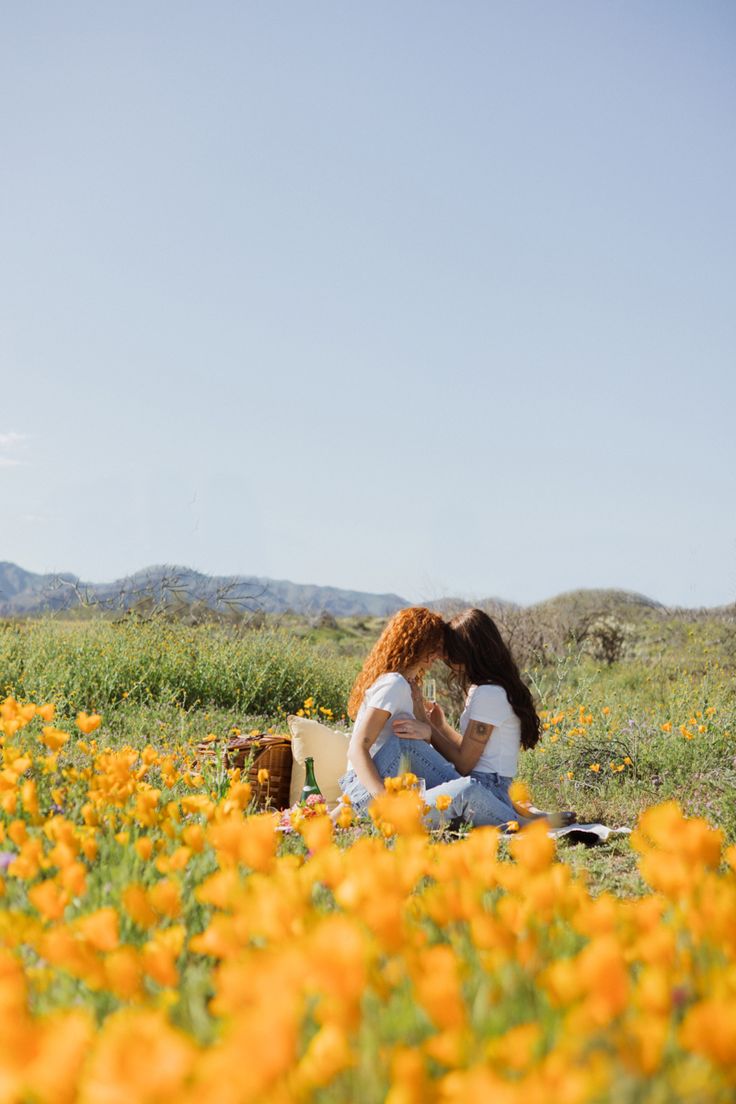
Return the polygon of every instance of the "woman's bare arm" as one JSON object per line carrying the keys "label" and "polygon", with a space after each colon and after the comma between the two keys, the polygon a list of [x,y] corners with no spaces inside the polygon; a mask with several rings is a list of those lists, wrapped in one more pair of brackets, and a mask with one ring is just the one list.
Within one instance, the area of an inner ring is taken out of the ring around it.
{"label": "woman's bare arm", "polygon": [[432,729],[431,743],[445,758],[455,766],[459,773],[467,775],[474,769],[493,731],[493,725],[473,720],[469,721],[464,735],[457,732],[448,725],[441,707],[434,703],[428,711],[428,719]]}
{"label": "woman's bare arm", "polygon": [[369,750],[374,744],[391,715],[388,711],[369,707],[359,725],[353,731],[349,746],[349,758],[360,782],[373,797],[384,791],[383,781],[374,764]]}

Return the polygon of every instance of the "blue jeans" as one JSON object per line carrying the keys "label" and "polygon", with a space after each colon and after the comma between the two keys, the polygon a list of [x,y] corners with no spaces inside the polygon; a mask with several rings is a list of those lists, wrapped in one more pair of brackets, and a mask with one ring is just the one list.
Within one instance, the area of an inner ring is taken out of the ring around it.
{"label": "blue jeans", "polygon": [[[397,776],[402,768],[402,760],[408,764],[408,769],[426,781],[425,802],[432,807],[428,817],[429,824],[436,826],[445,821],[456,818],[475,825],[504,825],[510,820],[519,820],[508,798],[508,786],[502,795],[502,787],[487,784],[482,775],[464,777],[431,745],[423,741],[411,739],[400,739],[395,735],[390,737],[373,758],[373,763],[382,779]],[[340,780],[341,788],[350,798],[357,815],[365,814],[372,798],[351,768]],[[447,810],[442,814],[434,807],[439,796],[450,796],[452,800]]]}
{"label": "blue jeans", "polygon": [[514,778],[500,775],[494,772],[473,771],[470,775],[472,779],[492,793],[507,806],[509,813],[508,818],[516,821],[520,825],[531,823],[533,818],[521,816],[514,808],[509,795],[509,788]]}
{"label": "blue jeans", "polygon": [[[427,790],[461,777],[453,766],[429,744],[423,741],[411,739],[400,739],[393,734],[373,757],[373,764],[381,778],[396,777],[404,770],[409,770],[425,780]],[[359,813],[365,813],[372,798],[351,768],[340,780],[341,789],[350,797],[354,809]]]}

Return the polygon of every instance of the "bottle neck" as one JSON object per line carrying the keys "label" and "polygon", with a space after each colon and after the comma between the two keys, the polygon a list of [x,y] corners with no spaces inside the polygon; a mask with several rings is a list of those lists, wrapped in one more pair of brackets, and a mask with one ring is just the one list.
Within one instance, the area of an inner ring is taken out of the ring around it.
{"label": "bottle neck", "polygon": [[313,787],[317,786],[315,775],[313,758],[307,757],[305,761],[305,781],[306,785]]}

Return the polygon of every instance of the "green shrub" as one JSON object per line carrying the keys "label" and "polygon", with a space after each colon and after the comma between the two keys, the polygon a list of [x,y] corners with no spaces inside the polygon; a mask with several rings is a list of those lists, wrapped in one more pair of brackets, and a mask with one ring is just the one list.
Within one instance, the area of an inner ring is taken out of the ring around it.
{"label": "green shrub", "polygon": [[110,710],[126,702],[174,704],[190,709],[197,706],[237,709],[241,713],[274,716],[283,711],[296,711],[309,696],[339,717],[345,713],[348,694],[358,666],[356,659],[341,658],[279,629],[261,629],[237,638],[219,626],[183,627],[159,622],[114,624],[103,622],[76,624],[42,621],[0,626],[0,672],[4,691],[25,699],[54,701],[63,709]]}

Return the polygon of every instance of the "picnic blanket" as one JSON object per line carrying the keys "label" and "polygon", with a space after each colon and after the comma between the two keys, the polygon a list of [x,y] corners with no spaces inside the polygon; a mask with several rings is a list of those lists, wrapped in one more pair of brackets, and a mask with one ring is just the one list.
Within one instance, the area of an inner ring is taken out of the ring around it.
{"label": "picnic blanket", "polygon": [[571,843],[582,843],[588,846],[594,846],[607,841],[612,837],[631,834],[631,829],[627,827],[620,827],[612,828],[600,823],[594,822],[585,824],[573,823],[562,827],[550,829],[548,835],[555,839],[565,838]]}

